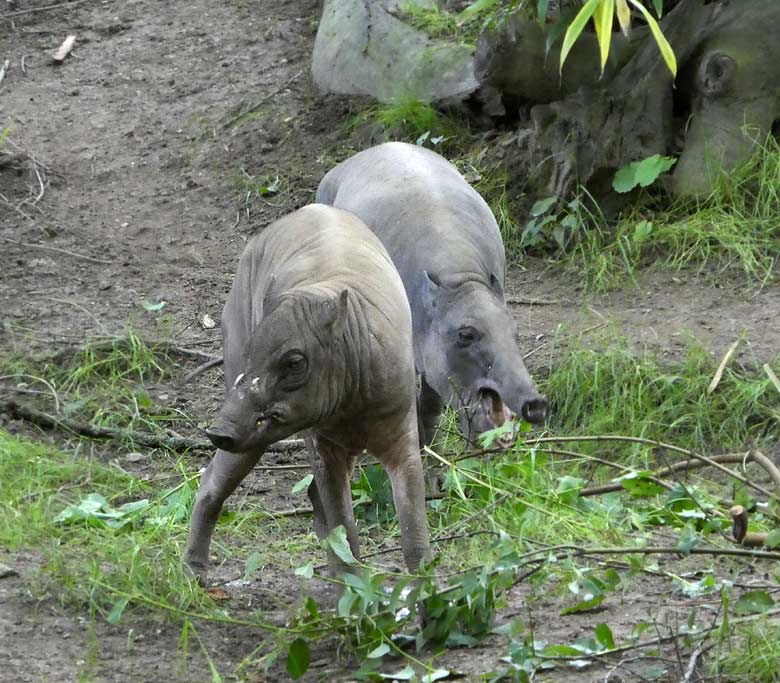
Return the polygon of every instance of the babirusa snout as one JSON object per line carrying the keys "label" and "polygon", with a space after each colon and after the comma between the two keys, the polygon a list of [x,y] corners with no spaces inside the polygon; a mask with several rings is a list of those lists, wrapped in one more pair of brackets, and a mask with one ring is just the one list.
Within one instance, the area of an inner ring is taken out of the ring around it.
{"label": "babirusa snout", "polygon": [[546,421],[548,414],[548,402],[543,396],[537,395],[535,397],[525,400],[522,405],[520,413],[523,419],[532,424],[541,424]]}

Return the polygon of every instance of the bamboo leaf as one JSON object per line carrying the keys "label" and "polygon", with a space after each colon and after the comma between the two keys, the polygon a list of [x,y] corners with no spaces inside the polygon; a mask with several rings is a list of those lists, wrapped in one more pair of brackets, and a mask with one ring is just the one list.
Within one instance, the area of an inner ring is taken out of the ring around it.
{"label": "bamboo leaf", "polygon": [[632,5],[641,11],[658,45],[665,62],[674,77],[676,78],[677,72],[677,64],[673,49],[663,34],[658,23],[652,16],[648,10],[637,0],[628,0]]}
{"label": "bamboo leaf", "polygon": [[603,75],[606,62],[608,58],[612,34],[612,29],[615,5],[615,0],[604,0],[594,11],[593,18],[600,50],[600,58],[601,74]]}
{"label": "bamboo leaf", "polygon": [[626,37],[629,36],[631,19],[630,10],[627,3],[627,0],[616,0],[616,11],[621,30]]}
{"label": "bamboo leaf", "polygon": [[565,60],[569,53],[574,43],[577,39],[599,4],[605,0],[588,0],[572,21],[565,34],[561,51],[560,58],[559,71],[562,71]]}

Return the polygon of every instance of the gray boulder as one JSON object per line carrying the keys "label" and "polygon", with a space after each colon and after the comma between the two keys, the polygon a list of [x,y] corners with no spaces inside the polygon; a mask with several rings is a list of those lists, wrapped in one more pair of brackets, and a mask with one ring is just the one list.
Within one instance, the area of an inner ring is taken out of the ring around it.
{"label": "gray boulder", "polygon": [[[396,0],[325,0],[313,53],[312,70],[314,81],[322,91],[340,94],[365,94],[385,103],[407,96],[426,102],[467,96],[479,86],[474,73],[473,47],[462,43],[429,37],[426,33],[407,24],[400,9],[404,2]],[[430,0],[417,0],[418,5],[434,5]]]}

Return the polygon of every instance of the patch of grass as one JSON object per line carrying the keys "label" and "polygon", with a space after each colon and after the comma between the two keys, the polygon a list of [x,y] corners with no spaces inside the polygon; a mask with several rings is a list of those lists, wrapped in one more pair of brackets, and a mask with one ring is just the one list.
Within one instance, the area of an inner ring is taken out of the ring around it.
{"label": "patch of grass", "polygon": [[179,410],[167,408],[155,401],[150,391],[152,387],[172,378],[173,366],[168,356],[166,347],[150,347],[133,330],[127,330],[125,337],[108,342],[98,340],[87,344],[82,351],[60,364],[53,362],[37,362],[13,356],[0,358],[0,374],[16,383],[41,392],[40,399],[46,398],[46,411],[104,426],[115,426],[162,433],[166,427],[179,423],[193,424],[191,420]]}
{"label": "patch of grass", "polygon": [[513,15],[521,13],[530,18],[535,10],[535,4],[525,0],[473,0],[462,2],[444,2],[444,7],[423,5],[410,0],[400,6],[402,17],[411,25],[426,32],[431,38],[447,38],[459,41],[471,46],[475,45],[480,33],[487,28],[500,28]]}
{"label": "patch of grass", "polygon": [[353,130],[364,128],[368,129],[372,141],[376,143],[393,140],[410,142],[434,147],[439,151],[464,139],[467,134],[466,123],[452,116],[443,114],[429,103],[422,102],[411,96],[402,97],[391,103],[373,105],[356,116],[350,125]]}
{"label": "patch of grass", "polygon": [[735,642],[713,667],[722,676],[727,676],[729,681],[735,683],[777,683],[780,679],[780,626],[774,623],[743,626],[739,628],[733,638]]}
{"label": "patch of grass", "polygon": [[663,365],[657,357],[647,352],[635,354],[626,341],[604,338],[591,346],[570,349],[552,369],[542,388],[551,402],[552,428],[558,434],[622,434],[669,442],[691,449],[742,449],[753,437],[768,437],[780,421],[780,394],[765,373],[733,364],[727,367],[717,388],[709,395],[707,389],[721,360],[692,341],[683,360]]}
{"label": "patch of grass", "polygon": [[[171,495],[163,496],[141,481],[117,468],[107,466],[82,454],[72,455],[38,444],[16,438],[0,430],[0,544],[12,551],[22,548],[35,548],[43,554],[45,565],[40,577],[42,590],[49,590],[69,605],[94,607],[105,616],[124,595],[140,595],[182,609],[209,606],[211,602],[207,595],[182,573],[180,561],[189,509],[172,510]],[[97,517],[85,517],[83,521],[57,522],[57,516],[72,505],[79,505],[90,494],[101,493],[114,507],[128,501],[151,500],[138,517],[128,517],[128,524],[118,528],[105,527]],[[178,490],[186,489],[191,498],[194,488],[193,480],[185,478]]]}
{"label": "patch of grass", "polygon": [[780,243],[780,143],[770,136],[751,158],[733,172],[721,176],[709,198],[699,201],[681,199],[664,208],[652,203],[632,208],[622,216],[615,227],[583,225],[573,246],[567,249],[562,260],[571,271],[578,274],[586,287],[594,292],[614,289],[631,280],[639,267],[651,263],[676,270],[692,266],[720,271],[742,271],[750,282],[764,282],[774,276]]}

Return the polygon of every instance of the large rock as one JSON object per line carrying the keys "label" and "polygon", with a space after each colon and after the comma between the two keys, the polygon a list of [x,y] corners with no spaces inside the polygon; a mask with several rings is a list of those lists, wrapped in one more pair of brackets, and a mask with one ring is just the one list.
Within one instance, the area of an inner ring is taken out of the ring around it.
{"label": "large rock", "polygon": [[[314,81],[322,91],[343,94],[366,94],[386,103],[407,95],[426,102],[452,98],[461,98],[474,91],[478,85],[474,72],[473,47],[457,42],[431,38],[423,31],[414,28],[403,21],[399,0],[326,0],[314,47],[312,69]],[[430,0],[417,0],[417,5],[434,6]]]}

